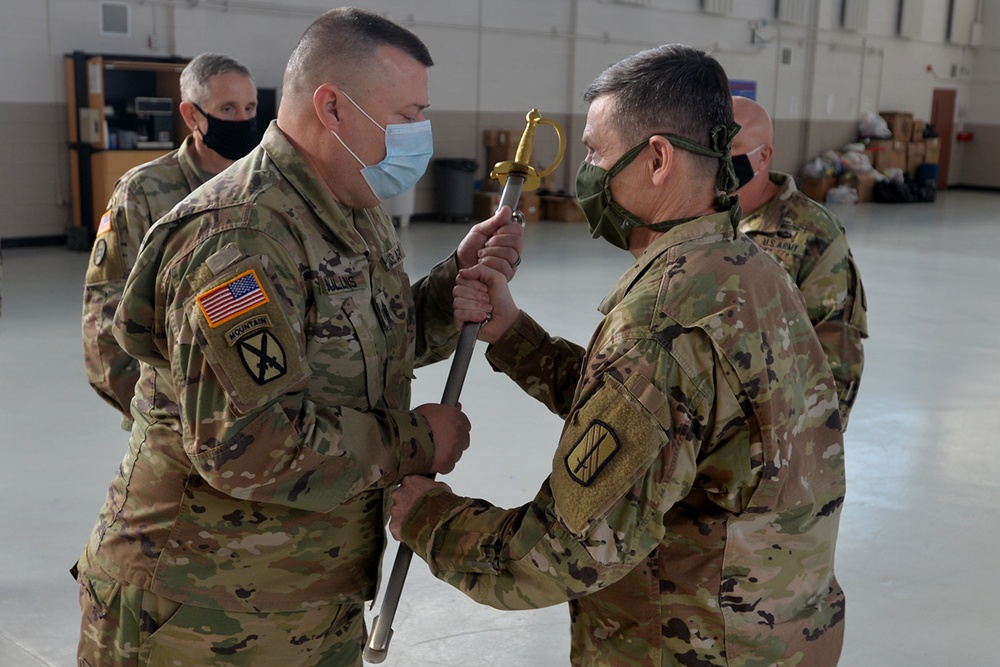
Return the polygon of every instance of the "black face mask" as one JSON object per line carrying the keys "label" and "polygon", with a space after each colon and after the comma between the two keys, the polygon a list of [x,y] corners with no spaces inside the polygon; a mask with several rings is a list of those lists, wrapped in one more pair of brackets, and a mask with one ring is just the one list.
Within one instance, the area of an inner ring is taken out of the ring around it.
{"label": "black face mask", "polygon": [[737,190],[743,187],[753,179],[755,175],[747,154],[733,155],[732,160],[733,167],[738,183]]}
{"label": "black face mask", "polygon": [[228,160],[236,160],[245,156],[257,145],[258,141],[256,118],[240,121],[230,121],[214,117],[208,114],[197,105],[193,105],[208,121],[208,130],[201,135],[206,146]]}

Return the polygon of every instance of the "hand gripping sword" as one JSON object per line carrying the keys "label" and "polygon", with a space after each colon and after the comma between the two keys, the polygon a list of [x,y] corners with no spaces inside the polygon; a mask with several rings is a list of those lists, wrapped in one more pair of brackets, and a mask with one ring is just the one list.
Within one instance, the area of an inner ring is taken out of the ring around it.
{"label": "hand gripping sword", "polygon": [[[489,177],[499,180],[503,187],[497,211],[507,205],[514,212],[513,217],[519,224],[524,225],[524,215],[516,209],[521,192],[537,190],[543,177],[551,173],[561,161],[566,147],[565,135],[561,127],[553,121],[543,118],[537,109],[532,109],[526,116],[526,126],[517,148],[514,160],[496,163]],[[389,577],[379,615],[374,618],[372,630],[363,652],[364,661],[371,663],[382,663],[385,659],[393,632],[391,627],[413,553],[406,545],[400,543]],[[463,325],[442,398],[441,403],[456,407],[471,360],[481,323],[467,323]],[[546,169],[538,171],[530,165],[534,145],[535,131],[539,125],[549,125],[557,132],[559,142],[557,155],[553,163]]]}

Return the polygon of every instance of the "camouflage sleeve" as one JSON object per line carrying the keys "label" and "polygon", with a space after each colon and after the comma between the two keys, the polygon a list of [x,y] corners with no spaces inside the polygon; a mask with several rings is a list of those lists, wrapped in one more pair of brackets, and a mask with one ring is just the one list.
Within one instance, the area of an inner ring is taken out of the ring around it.
{"label": "camouflage sleeve", "polygon": [[[429,425],[419,414],[403,410],[359,409],[352,382],[367,382],[364,361],[348,346],[338,368],[312,369],[306,353],[306,332],[312,337],[347,336],[346,341],[357,340],[351,331],[361,314],[347,299],[327,323],[308,322],[310,286],[282,244],[267,234],[242,229],[213,236],[199,247],[189,264],[163,273],[159,289],[166,312],[153,320],[166,322],[165,338],[180,410],[185,451],[203,478],[219,491],[235,497],[323,512],[329,511],[366,488],[387,486],[406,474],[427,473],[434,455]],[[231,287],[256,299],[236,308],[229,298]],[[330,396],[343,396],[343,404],[334,404]],[[361,340],[368,332],[354,328]],[[322,370],[319,382],[312,376]]]}
{"label": "camouflage sleeve", "polygon": [[100,397],[122,413],[122,428],[129,429],[131,424],[130,404],[139,375],[138,362],[123,351],[114,337],[113,330],[115,312],[120,302],[126,279],[135,261],[139,243],[152,222],[145,194],[135,180],[119,181],[108,205],[108,209],[101,219],[89,261],[85,281],[83,301],[82,335],[85,365],[89,382]]}
{"label": "camouflage sleeve", "polygon": [[415,366],[420,367],[446,358],[454,352],[458,340],[459,332],[453,321],[453,302],[452,293],[458,274],[456,254],[452,255],[432,268],[428,275],[417,281],[412,288],[417,317],[416,327]]}
{"label": "camouflage sleeve", "polygon": [[582,347],[560,338],[550,336],[532,318],[522,311],[512,327],[506,332],[502,338],[488,348],[486,358],[494,369],[505,373],[511,378],[527,393],[544,404],[550,411],[564,418],[568,415],[572,405],[573,396],[580,378],[585,351]]}
{"label": "camouflage sleeve", "polygon": [[437,489],[418,499],[403,526],[403,541],[429,563],[432,573],[480,603],[503,609],[539,608],[586,595],[616,582],[644,559],[665,538],[665,513],[689,492],[695,480],[699,444],[697,420],[705,420],[706,401],[675,363],[660,364],[673,388],[669,396],[657,389],[631,361],[656,355],[666,357],[655,343],[644,342],[602,374],[596,387],[567,421],[553,461],[552,473],[530,504],[514,510],[499,509],[481,500],[461,498]]}
{"label": "camouflage sleeve", "polygon": [[839,235],[831,244],[799,286],[805,299],[809,315],[833,372],[839,397],[842,428],[846,428],[849,415],[857,394],[864,365],[863,338],[867,338],[866,298],[860,276],[844,235]]}

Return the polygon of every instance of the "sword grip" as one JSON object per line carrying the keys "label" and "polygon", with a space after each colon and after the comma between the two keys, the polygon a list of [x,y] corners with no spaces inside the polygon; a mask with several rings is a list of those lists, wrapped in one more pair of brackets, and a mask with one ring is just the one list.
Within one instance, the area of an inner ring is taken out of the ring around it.
{"label": "sword grip", "polygon": [[[363,660],[377,665],[385,660],[393,632],[391,628],[413,554],[410,548],[401,543],[398,548],[378,616],[373,620],[373,626],[363,652]],[[441,401],[444,405],[457,406],[474,350],[481,324],[468,322],[463,325]],[[498,207],[509,206],[513,212],[517,210],[517,205],[526,177],[522,174],[511,173],[505,182]]]}

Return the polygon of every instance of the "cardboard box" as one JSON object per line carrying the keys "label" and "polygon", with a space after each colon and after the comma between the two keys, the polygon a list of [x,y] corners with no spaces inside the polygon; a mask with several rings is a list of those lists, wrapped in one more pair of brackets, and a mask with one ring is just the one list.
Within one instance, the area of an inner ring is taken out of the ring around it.
{"label": "cardboard box", "polygon": [[875,169],[881,172],[885,172],[892,168],[907,169],[907,142],[892,140],[871,140],[866,150]]}
{"label": "cardboard box", "polygon": [[910,141],[923,141],[924,137],[923,134],[927,124],[926,120],[914,119],[912,125]]}
{"label": "cardboard box", "polygon": [[913,117],[912,113],[900,112],[887,112],[878,112],[887,122],[892,134],[892,138],[897,141],[906,142],[910,141],[913,123]]}
{"label": "cardboard box", "polygon": [[938,164],[940,155],[940,138],[928,138],[924,140],[925,147],[924,164]]}
{"label": "cardboard box", "polygon": [[542,219],[551,221],[586,222],[586,217],[579,203],[575,197],[554,195],[541,195],[542,209]]}
{"label": "cardboard box", "polygon": [[925,160],[925,152],[926,148],[924,141],[914,141],[907,144],[907,161],[906,172],[911,175],[915,175],[919,166],[923,164]]}
{"label": "cardboard box", "polygon": [[518,202],[518,208],[524,216],[525,222],[536,222],[541,220],[542,212],[542,206],[540,196],[534,193],[526,193],[521,195]]}
{"label": "cardboard box", "polygon": [[[473,193],[473,219],[478,220],[484,220],[494,215],[499,205],[501,192],[486,192],[478,191]],[[541,220],[541,197],[534,193],[523,193],[519,199],[517,209],[521,211],[526,222],[536,222]]]}
{"label": "cardboard box", "polygon": [[522,132],[514,130],[488,129],[483,131],[483,141],[487,151],[487,167],[490,171],[497,162],[510,161],[514,159],[517,148]]}
{"label": "cardboard box", "polygon": [[798,188],[802,193],[814,200],[821,203],[825,201],[828,190],[837,184],[837,179],[831,176],[822,178],[808,177],[803,179]]}
{"label": "cardboard box", "polygon": [[853,172],[845,172],[840,179],[840,184],[854,188],[858,196],[858,203],[873,201],[873,194],[874,186],[877,181],[876,175],[872,172],[861,173]]}

